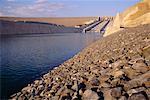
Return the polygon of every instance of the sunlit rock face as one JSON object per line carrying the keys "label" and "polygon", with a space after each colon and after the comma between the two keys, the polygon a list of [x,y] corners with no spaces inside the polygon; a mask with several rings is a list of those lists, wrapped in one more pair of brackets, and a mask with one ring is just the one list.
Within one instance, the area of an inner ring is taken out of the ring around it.
{"label": "sunlit rock face", "polygon": [[105,33],[104,36],[107,36],[113,33],[122,29],[122,28],[129,27],[133,27],[144,24],[149,24],[150,22],[150,0],[144,0],[131,7],[127,9],[122,13],[120,14],[118,13],[115,18],[112,26],[111,26],[107,28]]}
{"label": "sunlit rock face", "polygon": [[132,7],[128,9],[124,12],[123,12],[122,16],[123,14],[123,19],[121,25],[125,27],[132,27],[142,24],[146,24],[150,23],[150,1],[146,0],[144,1],[139,3]]}

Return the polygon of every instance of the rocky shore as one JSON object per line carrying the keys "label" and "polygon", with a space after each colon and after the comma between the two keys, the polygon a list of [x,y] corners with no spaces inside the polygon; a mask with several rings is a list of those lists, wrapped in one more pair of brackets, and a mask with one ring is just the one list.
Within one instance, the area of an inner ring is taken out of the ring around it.
{"label": "rocky shore", "polygon": [[143,25],[133,28],[127,28],[123,30],[116,33],[112,34],[97,41],[86,48],[72,58],[50,71],[46,74],[42,76],[40,80],[35,80],[32,84],[28,84],[28,86],[24,87],[19,93],[13,94],[10,98],[14,100],[73,100],[150,100],[150,25]]}

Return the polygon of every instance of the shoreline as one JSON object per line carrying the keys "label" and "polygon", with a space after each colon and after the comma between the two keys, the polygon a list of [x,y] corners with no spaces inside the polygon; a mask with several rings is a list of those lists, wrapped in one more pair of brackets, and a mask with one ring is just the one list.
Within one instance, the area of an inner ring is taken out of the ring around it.
{"label": "shoreline", "polygon": [[96,41],[85,48],[78,53],[73,57],[53,69],[46,74],[42,76],[40,80],[35,80],[32,84],[28,84],[28,86],[23,88],[21,91],[11,96],[12,99],[37,99],[48,98],[54,100],[62,100],[66,99],[73,100],[83,99],[84,100],[89,99],[87,100],[107,99],[105,100],[115,99],[128,98],[132,100],[138,96],[146,99],[150,97],[150,93],[149,93],[148,89],[150,85],[148,81],[150,74],[150,58],[148,54],[150,49],[150,25],[145,25],[132,28],[128,28],[122,31],[120,31],[107,37],[104,37]]}

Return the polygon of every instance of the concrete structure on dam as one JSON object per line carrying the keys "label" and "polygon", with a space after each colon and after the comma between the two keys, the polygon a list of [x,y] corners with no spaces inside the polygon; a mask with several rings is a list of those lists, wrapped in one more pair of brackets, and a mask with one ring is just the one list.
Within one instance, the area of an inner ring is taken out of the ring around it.
{"label": "concrete structure on dam", "polygon": [[5,20],[0,20],[0,34],[4,35],[19,34],[32,34],[37,33],[35,34],[52,33],[80,33],[93,32],[97,32],[101,33],[103,31],[104,33],[104,31],[107,26],[113,19],[113,17],[97,17],[97,19],[92,19],[84,22],[83,24],[74,26],[75,27],[72,27],[61,25],[51,23],[43,22],[27,21],[19,21],[13,20],[15,21]]}
{"label": "concrete structure on dam", "polygon": [[99,17],[99,18],[88,24],[88,25],[83,26],[79,27],[83,29],[82,33],[83,31],[83,33],[90,32],[100,32],[98,33],[104,32],[106,27],[107,27],[108,24],[109,26],[109,22],[110,24],[113,20],[113,17]]}

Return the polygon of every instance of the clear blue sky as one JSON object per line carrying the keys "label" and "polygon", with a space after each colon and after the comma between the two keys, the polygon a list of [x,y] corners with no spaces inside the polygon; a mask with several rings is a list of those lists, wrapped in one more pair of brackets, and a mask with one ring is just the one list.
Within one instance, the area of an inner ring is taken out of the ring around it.
{"label": "clear blue sky", "polygon": [[71,17],[76,16],[74,17],[81,16],[114,16],[117,12],[121,12],[127,8],[135,4],[141,0],[0,0],[0,16],[9,16],[28,17],[55,17],[53,16],[60,17]]}

